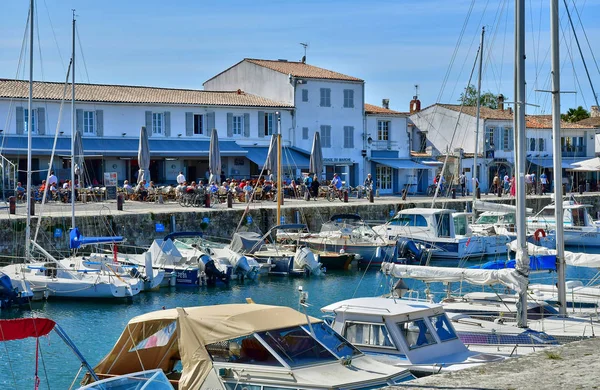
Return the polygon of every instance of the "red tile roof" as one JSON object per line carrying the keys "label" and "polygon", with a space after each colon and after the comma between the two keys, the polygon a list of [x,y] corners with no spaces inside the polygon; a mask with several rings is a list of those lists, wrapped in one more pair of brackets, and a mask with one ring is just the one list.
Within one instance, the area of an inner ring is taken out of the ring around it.
{"label": "red tile roof", "polygon": [[284,74],[290,74],[295,77],[302,78],[329,79],[336,80],[363,82],[363,80],[358,78],[346,75],[336,72],[300,62],[276,60],[267,60],[247,58],[243,60]]}
{"label": "red tile roof", "polygon": [[[526,124],[527,128],[534,129],[552,129],[552,115],[526,115]],[[561,119],[561,129],[587,129],[592,128],[589,126],[585,126],[578,123],[574,123],[563,121]]]}
{"label": "red tile roof", "polygon": [[580,125],[591,127],[600,127],[600,117],[589,117],[591,118],[584,119],[577,122],[576,123]]}
{"label": "red tile roof", "polygon": [[[258,96],[236,91],[211,91],[133,86],[90,84],[76,84],[76,101],[115,103],[162,104],[200,105],[223,106],[240,106],[280,108],[293,108],[289,103],[278,102]],[[27,98],[29,85],[27,81],[7,79],[0,79],[0,98],[13,98],[22,99]],[[54,82],[34,82],[33,89],[34,99],[61,100],[63,96],[64,83]],[[67,101],[71,99],[71,89],[68,85],[66,96]]]}
{"label": "red tile roof", "polygon": [[364,107],[366,115],[367,114],[389,115],[399,115],[404,116],[409,114],[388,109],[378,106],[365,103]]}

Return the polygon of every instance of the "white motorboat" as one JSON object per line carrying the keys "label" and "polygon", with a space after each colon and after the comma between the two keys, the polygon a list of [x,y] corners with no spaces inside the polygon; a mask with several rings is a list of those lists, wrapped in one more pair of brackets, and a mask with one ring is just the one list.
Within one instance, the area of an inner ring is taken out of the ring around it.
{"label": "white motorboat", "polygon": [[[579,204],[572,200],[563,202],[564,218],[563,217],[564,235],[564,242],[565,246],[590,247],[600,247],[600,225],[597,225],[589,213],[589,209],[593,207],[593,205]],[[545,207],[534,216],[527,218],[527,228],[530,234],[534,234],[537,236],[545,236],[556,228],[555,209],[555,205],[552,204]]]}
{"label": "white motorboat", "polygon": [[354,298],[324,306],[321,311],[333,317],[331,325],[334,330],[377,361],[409,369],[416,377],[444,372],[453,371],[478,366],[482,364],[504,360],[503,356],[486,354],[470,351],[460,339],[441,305],[429,303],[379,297]]}
{"label": "white motorboat", "polygon": [[112,349],[94,369],[95,375],[102,379],[115,375],[122,375],[145,369],[162,369],[175,386],[181,390],[196,389],[204,390],[213,389],[256,388],[325,389],[345,389],[374,388],[397,384],[414,378],[407,370],[379,363],[362,353],[323,322],[287,307],[252,304],[229,304],[160,310],[136,317],[129,321],[121,336]]}
{"label": "white motorboat", "polygon": [[[391,240],[378,234],[359,216],[355,214],[336,214],[323,224],[319,233],[311,233],[300,236],[299,243],[305,245],[314,250],[322,252],[350,253],[355,254],[361,268],[366,268],[370,266],[380,266],[382,262],[394,262],[398,261],[398,251],[396,240]],[[414,254],[420,257],[421,253]]]}
{"label": "white motorboat", "polygon": [[507,254],[506,244],[511,241],[510,237],[499,235],[475,235],[470,231],[467,213],[457,213],[453,210],[447,209],[419,208],[401,210],[390,220],[385,224],[376,226],[372,229],[380,235],[388,239],[395,240],[402,238],[421,243],[430,250],[431,258],[458,259],[463,259],[488,255]]}

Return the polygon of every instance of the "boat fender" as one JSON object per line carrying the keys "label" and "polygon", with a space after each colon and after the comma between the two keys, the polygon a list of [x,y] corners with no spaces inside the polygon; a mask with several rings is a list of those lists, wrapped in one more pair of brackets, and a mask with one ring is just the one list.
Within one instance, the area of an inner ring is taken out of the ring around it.
{"label": "boat fender", "polygon": [[538,228],[534,233],[534,239],[539,242],[542,237],[544,238],[547,236],[545,230],[541,228]]}

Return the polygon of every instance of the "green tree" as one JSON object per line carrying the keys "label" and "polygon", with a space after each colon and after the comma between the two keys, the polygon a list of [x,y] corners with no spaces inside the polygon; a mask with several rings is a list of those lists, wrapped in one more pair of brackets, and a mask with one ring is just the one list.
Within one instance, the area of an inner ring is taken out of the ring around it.
{"label": "green tree", "polygon": [[[460,97],[459,102],[462,103],[464,98],[464,106],[477,106],[477,88],[471,84],[466,88],[465,92],[461,93]],[[480,103],[482,107],[487,107],[493,109],[498,109],[498,96],[489,91],[486,92],[481,94],[480,99]]]}
{"label": "green tree", "polygon": [[568,109],[567,113],[561,115],[562,120],[569,122],[577,122],[579,121],[590,117],[590,113],[585,109],[581,106],[580,106],[576,108],[572,108]]}

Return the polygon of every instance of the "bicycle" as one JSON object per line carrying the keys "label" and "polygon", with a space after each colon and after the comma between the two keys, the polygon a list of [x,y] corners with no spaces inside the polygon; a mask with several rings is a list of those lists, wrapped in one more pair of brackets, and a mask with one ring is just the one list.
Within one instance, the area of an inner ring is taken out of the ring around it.
{"label": "bicycle", "polygon": [[326,199],[331,202],[335,200],[335,199],[339,199],[340,201],[344,201],[343,200],[342,190],[339,190],[331,186],[329,186],[326,193]]}

